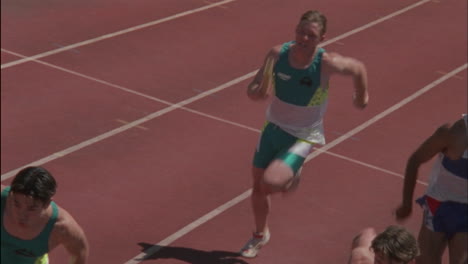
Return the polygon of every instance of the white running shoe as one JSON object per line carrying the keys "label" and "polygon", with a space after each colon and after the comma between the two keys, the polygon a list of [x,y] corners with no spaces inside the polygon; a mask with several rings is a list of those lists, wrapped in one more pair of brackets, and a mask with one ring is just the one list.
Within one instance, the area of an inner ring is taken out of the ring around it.
{"label": "white running shoe", "polygon": [[255,232],[253,233],[253,237],[247,242],[245,246],[241,249],[240,254],[244,257],[248,258],[252,258],[256,257],[258,253],[262,246],[266,245],[270,239],[270,233],[271,232],[267,231],[263,233]]}

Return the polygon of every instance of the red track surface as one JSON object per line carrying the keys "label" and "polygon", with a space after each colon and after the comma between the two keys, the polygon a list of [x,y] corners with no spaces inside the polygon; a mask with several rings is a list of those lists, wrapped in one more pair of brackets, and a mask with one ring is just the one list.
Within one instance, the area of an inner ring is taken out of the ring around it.
{"label": "red track surface", "polygon": [[[329,17],[328,40],[409,6],[418,1],[362,1],[358,3],[318,0],[312,6],[309,1],[236,1],[41,58],[41,62],[27,62],[3,68],[6,63],[13,62],[24,56],[31,56],[208,5],[208,1],[101,1],[88,5],[81,1],[26,3],[19,1],[2,2],[1,174],[3,184],[10,184],[8,177],[21,167],[37,161],[54,173],[60,183],[56,201],[71,212],[86,231],[91,245],[90,263],[125,263],[147,248],[178,232],[185,226],[250,189],[250,162],[263,120],[266,103],[253,103],[245,97],[245,87],[250,78],[246,75],[256,69],[271,46],[291,39],[298,16],[307,9],[319,9]],[[245,199],[177,239],[143,263],[191,263],[196,264],[233,263],[299,264],[304,263],[346,263],[352,237],[365,226],[372,226],[380,230],[393,223],[392,212],[399,202],[402,184],[401,176],[408,156],[437,126],[454,120],[467,109],[466,69],[356,133],[306,164],[302,184],[296,193],[288,197],[274,196],[271,221],[272,239],[256,259],[241,259],[233,255],[249,237],[253,224],[249,200]],[[467,62],[467,2],[459,0],[447,1],[430,1],[329,45],[324,48],[361,59],[368,66],[371,102],[365,111],[354,110],[351,104],[351,81],[338,77],[332,81],[329,110],[325,121],[328,144]],[[145,122],[142,118],[233,80],[238,80],[235,84],[186,104],[186,108],[155,114]],[[416,207],[413,215],[405,224],[414,234],[418,232],[422,212]],[[62,248],[51,254],[51,263],[64,263],[66,254]],[[140,119],[141,124],[122,131],[108,132]],[[428,165],[421,170],[421,181],[427,182]],[[424,184],[418,184],[415,195],[423,194]]]}

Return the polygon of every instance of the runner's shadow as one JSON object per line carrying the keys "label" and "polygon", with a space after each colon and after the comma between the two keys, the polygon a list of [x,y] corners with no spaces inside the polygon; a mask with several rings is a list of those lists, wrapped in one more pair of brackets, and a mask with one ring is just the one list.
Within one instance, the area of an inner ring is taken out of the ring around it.
{"label": "runner's shadow", "polygon": [[[249,264],[249,263],[241,259],[239,254],[235,252],[221,251],[206,251],[198,250],[190,248],[176,247],[172,247],[168,246],[164,247],[142,242],[138,243],[138,245],[141,246],[141,251],[146,253],[147,255],[140,260],[170,259],[175,259],[179,260],[184,261],[191,264]],[[151,248],[157,251],[151,255],[151,251],[147,253],[145,252]]]}

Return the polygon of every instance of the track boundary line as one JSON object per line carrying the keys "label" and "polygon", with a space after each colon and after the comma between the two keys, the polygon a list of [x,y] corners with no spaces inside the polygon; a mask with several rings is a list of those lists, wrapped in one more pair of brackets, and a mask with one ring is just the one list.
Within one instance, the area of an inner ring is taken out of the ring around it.
{"label": "track boundary line", "polygon": [[4,69],[30,61],[45,57],[83,46],[98,42],[104,40],[108,39],[145,28],[159,24],[202,11],[225,4],[236,1],[237,0],[224,0],[224,1],[213,3],[197,8],[182,12],[163,18],[146,23],[135,26],[122,30],[111,33],[106,34],[95,38],[90,39],[56,49],[41,53],[28,57],[10,62],[2,64],[0,69]]}
{"label": "track boundary line", "polygon": [[[124,263],[127,264],[135,264],[139,263],[160,250],[163,246],[167,246],[182,236],[188,233],[203,224],[207,222],[222,212],[220,208],[224,208],[226,210],[236,204],[248,198],[248,194],[253,190],[249,189],[236,197],[205,215],[192,222],[163,240]],[[443,76],[429,84],[387,109],[338,138],[321,148],[327,150],[341,143],[348,138],[368,127],[386,116],[404,106],[446,80],[452,77],[461,71],[467,68],[467,63],[453,70],[449,73]],[[326,151],[317,151],[308,156],[305,162],[308,162]],[[227,207],[226,204],[232,205]]]}
{"label": "track boundary line", "polygon": [[[114,84],[73,71],[38,60],[32,57],[28,57],[28,59],[78,76],[101,83],[153,100],[170,105],[168,107],[158,111],[120,127],[107,132],[73,146],[57,152],[36,161],[30,163],[1,175],[1,179],[2,181],[13,176],[22,169],[28,166],[38,166],[69,154],[80,149],[105,139],[116,134],[120,133],[133,127],[176,109],[181,109],[181,107],[229,87],[254,76],[258,70],[258,69],[230,81],[210,90],[204,92],[175,104],[172,104],[166,101],[134,91],[119,85]],[[423,0],[388,15],[340,35],[324,42],[318,45],[322,47],[359,32],[370,27],[369,25],[375,25],[412,9],[430,1],[431,0]],[[24,56],[19,54],[15,53],[18,56]],[[216,4],[224,3],[225,2],[220,2]]]}

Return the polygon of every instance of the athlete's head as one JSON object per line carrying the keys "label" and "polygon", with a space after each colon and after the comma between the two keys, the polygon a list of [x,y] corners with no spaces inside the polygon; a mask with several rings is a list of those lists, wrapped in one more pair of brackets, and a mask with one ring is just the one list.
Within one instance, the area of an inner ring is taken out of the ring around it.
{"label": "athlete's head", "polygon": [[314,10],[311,10],[306,12],[302,15],[296,28],[296,43],[303,47],[308,48],[313,48],[319,44],[324,38],[326,32],[327,26],[327,20],[325,16],[318,11]]}
{"label": "athlete's head", "polygon": [[56,191],[56,182],[52,175],[45,169],[41,167],[28,167],[21,170],[12,181],[10,193],[13,215],[15,219],[20,226],[27,227],[34,221],[43,214],[48,207],[52,198]]}
{"label": "athlete's head", "polygon": [[299,24],[303,22],[316,23],[320,26],[321,29],[320,34],[321,36],[325,35],[327,28],[327,19],[323,14],[316,10],[309,10],[302,15],[300,19]]}
{"label": "athlete's head", "polygon": [[404,228],[400,226],[389,226],[386,230],[376,236],[372,241],[371,248],[375,254],[374,264],[404,264],[415,263],[415,259],[419,254],[418,244],[414,236]]}

